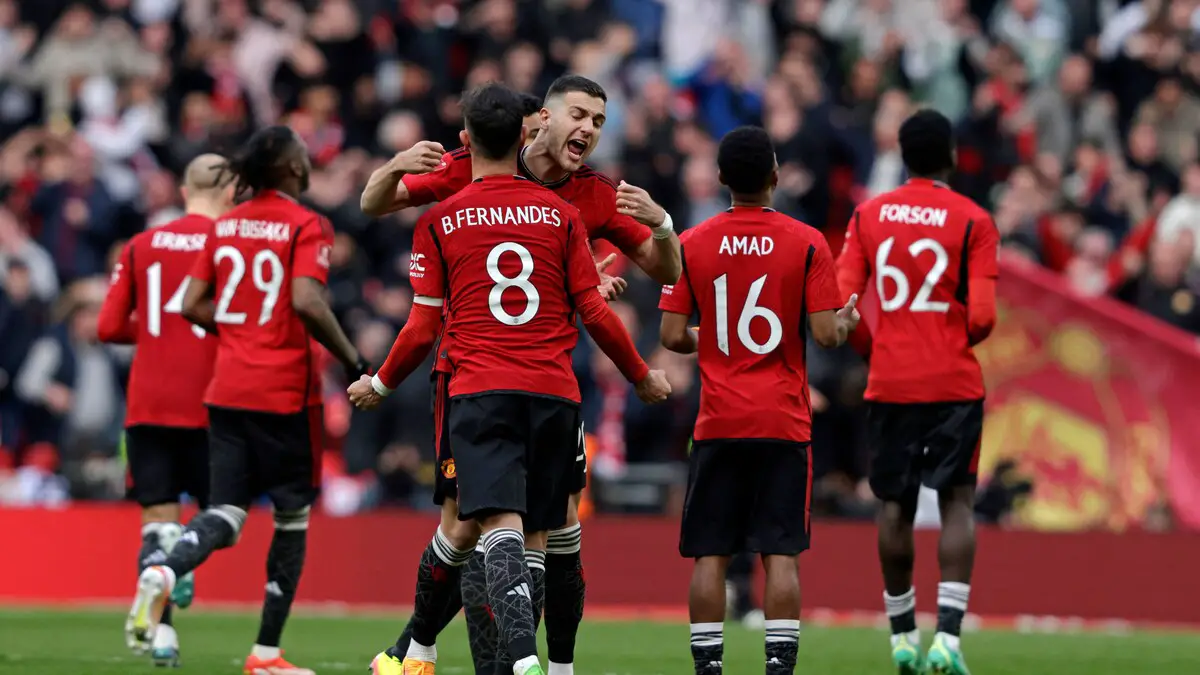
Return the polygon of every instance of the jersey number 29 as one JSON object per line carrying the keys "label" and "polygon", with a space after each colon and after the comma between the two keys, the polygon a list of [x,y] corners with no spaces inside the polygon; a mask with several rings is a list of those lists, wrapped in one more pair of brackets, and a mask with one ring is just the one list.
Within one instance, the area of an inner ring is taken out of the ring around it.
{"label": "jersey number 29", "polygon": [[[783,333],[782,323],[778,315],[767,308],[756,305],[767,280],[767,275],[763,275],[751,283],[745,302],[739,314],[736,329],[738,339],[744,347],[753,353],[761,355],[770,353],[778,347],[782,339]],[[729,300],[727,275],[723,274],[714,279],[716,336],[718,349],[726,355],[730,355],[728,316],[729,312]],[[755,317],[766,320],[770,331],[766,341],[762,343],[756,342],[750,332],[751,323]]]}
{"label": "jersey number 29", "polygon": [[[262,249],[256,253],[251,263],[252,279],[255,288],[264,294],[257,322],[261,326],[269,322],[280,295],[284,278],[284,267],[278,255],[270,249]],[[232,266],[216,307],[214,318],[217,323],[239,325],[246,323],[247,315],[243,312],[231,312],[230,307],[246,271],[246,262],[240,250],[231,246],[221,246],[214,252],[214,263],[219,266],[223,260],[230,260]]]}

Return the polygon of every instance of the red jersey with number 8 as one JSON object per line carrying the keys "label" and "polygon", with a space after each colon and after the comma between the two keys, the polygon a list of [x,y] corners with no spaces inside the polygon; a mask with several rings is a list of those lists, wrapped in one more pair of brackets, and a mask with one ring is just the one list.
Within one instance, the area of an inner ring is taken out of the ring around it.
{"label": "red jersey with number 8", "polygon": [[215,224],[202,255],[198,256],[190,276],[209,283],[214,291],[215,319],[220,335],[214,375],[204,399],[208,405],[290,415],[321,402],[318,351],[292,305],[292,279],[308,276],[323,284],[327,281],[333,238],[332,229],[325,220],[282,193],[267,190],[228,212]]}
{"label": "red jersey with number 8", "polygon": [[808,443],[811,436],[811,409],[806,372],[806,321],[808,314],[841,308],[831,252],[823,235],[812,227],[770,209],[758,207],[735,207],[685,232],[680,236],[685,268],[677,284],[664,287],[659,306],[663,311],[687,315],[699,310],[699,365],[701,377],[701,401],[693,438],[697,441],[717,439],[767,439]]}
{"label": "red jersey with number 8", "polygon": [[137,345],[128,382],[126,426],[149,425],[186,428],[206,428],[209,418],[203,404],[203,394],[211,379],[218,340],[183,318],[181,312],[189,271],[211,232],[213,220],[199,215],[188,215],[163,226],[140,233],[129,241],[113,271],[111,284],[98,320],[98,334],[106,341],[133,342]]}
{"label": "red jersey with number 8", "polygon": [[[968,340],[968,282],[973,278],[997,278],[999,234],[989,214],[971,200],[934,181],[914,178],[899,188],[860,204],[853,215],[838,262],[839,276],[872,282],[880,303],[879,319],[873,329],[873,343],[866,399],[891,403],[945,402],[979,400],[985,395],[981,369]],[[845,295],[854,289],[842,288]]]}
{"label": "red jersey with number 8", "polygon": [[587,243],[587,232],[577,210],[547,189],[518,176],[491,176],[476,180],[423,214],[415,231],[410,276],[417,303],[445,304],[444,349],[453,371],[448,394],[455,396],[487,392],[522,392],[552,396],[579,403],[580,395],[570,358],[578,338],[572,296],[600,283]]}

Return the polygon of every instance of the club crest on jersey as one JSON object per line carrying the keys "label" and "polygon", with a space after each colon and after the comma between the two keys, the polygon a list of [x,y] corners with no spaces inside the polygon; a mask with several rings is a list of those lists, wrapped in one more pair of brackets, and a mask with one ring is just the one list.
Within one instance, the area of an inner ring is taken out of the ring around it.
{"label": "club crest on jersey", "polygon": [[331,266],[331,251],[332,247],[329,245],[323,245],[318,249],[317,256],[317,262],[321,267],[328,268]]}
{"label": "club crest on jersey", "polygon": [[448,479],[452,479],[456,478],[456,468],[454,459],[451,458],[443,461],[441,465],[441,470],[444,478]]}

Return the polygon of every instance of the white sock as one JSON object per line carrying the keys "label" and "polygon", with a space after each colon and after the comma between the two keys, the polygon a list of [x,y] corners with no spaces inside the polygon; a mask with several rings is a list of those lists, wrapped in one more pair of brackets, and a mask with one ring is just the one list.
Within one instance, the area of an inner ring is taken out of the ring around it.
{"label": "white sock", "polygon": [[251,655],[261,660],[269,661],[280,657],[282,652],[278,646],[271,647],[255,644],[252,648]]}
{"label": "white sock", "polygon": [[714,647],[723,645],[723,628],[724,624],[721,622],[711,622],[707,623],[694,623],[690,624],[690,642],[693,647]]}
{"label": "white sock", "polygon": [[[885,590],[884,595],[885,611],[889,619],[911,612],[915,612],[916,605],[915,594],[915,588],[911,588],[907,591],[897,596],[889,595]],[[899,642],[901,637],[905,637],[912,646],[920,646],[920,633],[918,629],[905,633],[891,635],[890,640],[893,648]]]}
{"label": "white sock", "polygon": [[514,664],[513,671],[515,675],[523,675],[533,667],[539,665],[538,657],[535,654],[521,659]]}
{"label": "white sock", "polygon": [[938,606],[951,608],[966,613],[969,600],[970,588],[970,584],[959,582],[942,582],[938,584]]}
{"label": "white sock", "polygon": [[437,659],[437,654],[436,645],[425,646],[420,644],[415,640],[410,640],[410,644],[406,654],[406,658],[411,658],[420,661],[435,663]]}
{"label": "white sock", "polygon": [[549,661],[549,670],[547,675],[574,675],[573,664],[569,663],[565,664]]}
{"label": "white sock", "polygon": [[953,651],[957,652],[961,651],[960,637],[946,633],[940,632],[935,635],[935,640],[941,638],[944,644]]}
{"label": "white sock", "polygon": [[765,634],[766,632],[765,640],[767,643],[776,642],[798,642],[800,627],[800,621],[788,619],[768,619],[764,621]]}
{"label": "white sock", "polygon": [[178,648],[178,638],[174,627],[166,624],[160,624],[155,631],[153,639],[153,646],[156,649],[169,648]]}

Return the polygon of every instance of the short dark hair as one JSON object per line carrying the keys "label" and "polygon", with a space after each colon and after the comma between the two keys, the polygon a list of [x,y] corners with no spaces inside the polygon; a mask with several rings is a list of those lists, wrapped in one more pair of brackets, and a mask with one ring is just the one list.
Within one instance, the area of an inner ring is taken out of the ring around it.
{"label": "short dark hair", "polygon": [[899,130],[899,141],[903,163],[912,175],[922,177],[934,176],[954,168],[953,146],[954,148],[953,126],[947,117],[932,109],[924,109],[915,113],[903,122]]}
{"label": "short dark hair", "polygon": [[603,87],[595,81],[579,75],[563,75],[554,80],[547,92],[546,99],[573,92],[580,92],[607,102],[607,95]]}
{"label": "short dark hair", "polygon": [[[223,169],[237,178],[236,190],[239,194],[248,189],[256,193],[262,190],[279,188],[291,175],[290,162],[302,153],[301,142],[293,130],[286,126],[276,125],[259,130],[252,135],[245,144],[232,154]],[[217,182],[225,180],[221,176]]]}
{"label": "short dark hair", "polygon": [[534,95],[526,93],[520,93],[521,111],[522,117],[526,117],[537,113],[543,108],[542,100]]}
{"label": "short dark hair", "polygon": [[775,151],[770,137],[763,128],[755,126],[743,126],[727,133],[722,139],[719,146],[717,160],[722,182],[735,194],[751,195],[759,193],[767,189],[776,166]]}
{"label": "short dark hair", "polygon": [[520,143],[523,124],[522,102],[519,94],[510,88],[499,83],[492,82],[481,85],[465,93],[462,99],[462,106],[464,121],[474,152],[481,154],[486,159],[499,160],[510,156]]}

